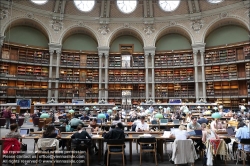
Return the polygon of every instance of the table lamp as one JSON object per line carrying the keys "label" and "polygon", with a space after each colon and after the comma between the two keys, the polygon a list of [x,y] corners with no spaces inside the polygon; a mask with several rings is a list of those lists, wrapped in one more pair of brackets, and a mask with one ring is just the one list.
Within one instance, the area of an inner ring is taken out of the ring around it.
{"label": "table lamp", "polygon": [[221,114],[217,112],[212,114],[212,118],[216,119],[220,119],[221,118]]}
{"label": "table lamp", "polygon": [[102,130],[102,125],[103,119],[106,119],[106,115],[102,113],[98,114],[97,118],[100,119],[101,119],[101,128]]}
{"label": "table lamp", "polygon": [[111,121],[111,115],[113,111],[111,110],[113,109],[108,109],[107,112],[109,115],[109,121]]}
{"label": "table lamp", "polygon": [[246,110],[246,107],[243,105],[240,106],[241,111]]}
{"label": "table lamp", "polygon": [[74,114],[74,110],[72,109],[68,111],[70,113],[71,117],[72,120],[72,114]]}
{"label": "table lamp", "polygon": [[158,112],[155,116],[155,118],[162,119],[163,117],[163,115],[159,113]]}
{"label": "table lamp", "polygon": [[216,112],[218,109],[216,106],[212,108],[215,110]]}

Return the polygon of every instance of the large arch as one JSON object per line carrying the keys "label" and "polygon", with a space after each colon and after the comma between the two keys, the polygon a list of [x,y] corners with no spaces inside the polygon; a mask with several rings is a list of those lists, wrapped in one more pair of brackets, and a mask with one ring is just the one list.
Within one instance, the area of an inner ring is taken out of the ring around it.
{"label": "large arch", "polygon": [[173,34],[171,33],[179,34],[187,38],[190,42],[190,43],[194,43],[194,40],[192,34],[188,29],[183,26],[179,25],[175,25],[175,26],[168,27],[164,27],[159,30],[154,39],[154,42],[153,43],[155,47],[156,42],[164,36],[168,34]]}
{"label": "large arch", "polygon": [[142,34],[139,30],[136,29],[131,27],[129,28],[119,27],[121,28],[116,29],[118,30],[113,31],[113,32],[110,36],[107,41],[107,45],[110,46],[115,39],[121,36],[126,36],[124,35],[132,36],[136,38],[140,41],[143,46],[145,46],[145,41]]}
{"label": "large arch", "polygon": [[36,19],[22,18],[14,18],[12,19],[4,25],[2,26],[1,30],[1,34],[5,34],[6,31],[13,27],[18,26],[23,26],[21,25],[32,27],[40,31],[41,32],[48,38],[49,42],[53,41],[52,40],[52,34],[51,36],[50,32],[44,24],[40,21]]}
{"label": "large arch", "polygon": [[202,38],[202,42],[204,43],[206,38],[211,32],[220,27],[228,25],[237,25],[242,27],[248,30],[249,32],[250,28],[247,22],[243,20],[238,19],[240,18],[232,17],[226,17],[228,18],[220,19],[219,18],[213,21],[208,25],[204,31]]}
{"label": "large arch", "polygon": [[68,38],[70,36],[76,34],[84,34],[89,36],[95,40],[98,44],[98,47],[100,43],[99,42],[98,36],[97,35],[91,28],[86,26],[82,27],[76,26],[78,25],[74,25],[69,27],[61,34],[61,37],[59,39],[59,43],[62,44],[64,40]]}

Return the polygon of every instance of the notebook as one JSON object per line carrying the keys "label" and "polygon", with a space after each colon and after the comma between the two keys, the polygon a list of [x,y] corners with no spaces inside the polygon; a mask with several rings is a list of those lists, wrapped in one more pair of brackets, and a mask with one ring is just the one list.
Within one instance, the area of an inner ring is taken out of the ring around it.
{"label": "notebook", "polygon": [[20,135],[25,136],[27,136],[29,133],[29,129],[20,129]]}
{"label": "notebook", "polygon": [[196,135],[194,136],[202,137],[202,130],[194,130]]}
{"label": "notebook", "polygon": [[166,125],[168,123],[168,119],[160,119],[160,124],[162,125]]}
{"label": "notebook", "polygon": [[180,123],[179,119],[175,119],[174,121],[173,119],[173,124],[175,125],[179,125]]}
{"label": "notebook", "polygon": [[228,136],[234,136],[235,135],[234,131],[232,127],[230,127],[226,129]]}

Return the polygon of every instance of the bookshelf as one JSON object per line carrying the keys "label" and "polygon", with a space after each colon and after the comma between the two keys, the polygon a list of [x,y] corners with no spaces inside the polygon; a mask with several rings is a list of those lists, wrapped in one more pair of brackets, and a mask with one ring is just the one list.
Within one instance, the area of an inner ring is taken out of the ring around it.
{"label": "bookshelf", "polygon": [[246,63],[245,66],[246,77],[250,77],[250,62],[248,63]]}
{"label": "bookshelf", "polygon": [[186,84],[185,83],[175,84],[170,83],[168,84],[156,84],[155,87],[155,97],[158,98],[176,98],[174,97],[183,98],[194,98],[195,96],[195,87],[194,83],[190,83]]}
{"label": "bookshelf", "polygon": [[23,81],[16,81],[16,86],[15,84],[16,90],[16,94],[14,95],[18,98],[22,97],[29,98],[47,98],[48,84],[47,82],[41,82]]}
{"label": "bookshelf", "polygon": [[245,60],[250,60],[250,46],[245,46],[243,50],[245,58]]}
{"label": "bookshelf", "polygon": [[18,52],[19,58],[18,60],[22,62],[32,63],[41,64],[49,64],[49,53],[46,49],[46,51],[41,51],[37,49],[27,48],[19,48]]}
{"label": "bookshelf", "polygon": [[219,66],[215,65],[217,66],[211,66],[205,67],[205,74],[206,80],[210,80],[227,79],[237,79],[238,77],[237,73],[238,73],[237,69],[237,65],[223,65]]}
{"label": "bookshelf", "polygon": [[236,61],[236,49],[224,49],[220,50],[216,50],[208,51],[205,53],[205,64],[216,63],[220,63],[231,62]]}
{"label": "bookshelf", "polygon": [[79,81],[80,79],[80,69],[75,69],[65,68],[61,68],[60,71],[60,80],[63,81]]}
{"label": "bookshelf", "polygon": [[98,82],[99,80],[99,70],[97,69],[91,69],[93,70],[88,69],[86,73],[86,82]]}
{"label": "bookshelf", "polygon": [[224,81],[220,82],[207,82],[206,85],[206,89],[207,95],[208,97],[225,96],[239,96],[239,86],[238,81]]}
{"label": "bookshelf", "polygon": [[0,66],[0,74],[9,74],[9,64],[5,63],[1,63]]}
{"label": "bookshelf", "polygon": [[121,55],[112,55],[112,53],[109,57],[109,67],[121,67]]}
{"label": "bookshelf", "polygon": [[108,71],[109,77],[109,82],[145,82],[145,74],[144,70],[134,70],[130,69],[126,70],[120,69],[122,70],[110,70]]}
{"label": "bookshelf", "polygon": [[158,82],[167,82],[184,81],[194,81],[194,69],[192,68],[181,68],[179,69],[155,69],[155,81]]}
{"label": "bookshelf", "polygon": [[61,55],[61,59],[60,64],[63,66],[80,66],[81,63],[84,63],[80,61],[83,59],[80,58],[80,54],[76,53],[69,53],[63,52]]}
{"label": "bookshelf", "polygon": [[248,96],[250,96],[250,80],[248,80],[247,83],[247,88]]}
{"label": "bookshelf", "polygon": [[20,76],[35,76],[44,77],[48,77],[48,67],[32,66],[22,65],[18,65],[17,68],[17,75]]}
{"label": "bookshelf", "polygon": [[98,69],[99,65],[99,57],[96,55],[87,55],[87,67],[97,67]]}
{"label": "bookshelf", "polygon": [[144,67],[145,66],[145,62],[144,55],[133,55],[132,58],[133,63],[132,64],[133,67]]}
{"label": "bookshelf", "polygon": [[190,52],[190,54],[161,54],[155,55],[155,66],[157,69],[157,67],[180,66],[192,66],[193,64],[193,56]]}

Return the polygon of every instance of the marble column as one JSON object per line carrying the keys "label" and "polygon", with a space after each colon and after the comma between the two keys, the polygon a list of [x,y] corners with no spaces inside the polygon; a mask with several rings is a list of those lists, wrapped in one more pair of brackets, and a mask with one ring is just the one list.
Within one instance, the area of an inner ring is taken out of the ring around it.
{"label": "marble column", "polygon": [[58,98],[59,98],[58,94],[59,80],[59,73],[60,73],[59,69],[60,65],[61,51],[59,50],[56,51],[57,56],[56,67],[56,76],[55,91],[55,103],[58,103]]}

